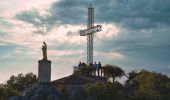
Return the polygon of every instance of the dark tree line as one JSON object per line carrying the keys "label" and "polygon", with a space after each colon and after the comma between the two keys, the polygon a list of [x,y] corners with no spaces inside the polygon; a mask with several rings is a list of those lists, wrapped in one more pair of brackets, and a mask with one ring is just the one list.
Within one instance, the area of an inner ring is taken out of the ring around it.
{"label": "dark tree line", "polygon": [[[112,78],[113,82],[114,81],[116,77],[120,77],[124,75],[125,75],[125,73],[120,67],[113,65],[108,64],[103,66],[102,66],[100,70],[100,72],[102,75],[101,76],[105,77]],[[75,71],[74,72],[75,75],[88,76],[93,76],[97,75],[94,73],[97,73],[97,71],[93,66],[89,65],[85,65],[83,66],[77,70]]]}
{"label": "dark tree line", "polygon": [[130,76],[129,80],[126,81],[125,86],[128,87],[129,93],[130,91],[129,97],[133,100],[170,100],[170,78],[167,76],[159,73],[146,71],[147,70],[143,70],[139,72],[138,73],[133,71],[130,73],[129,74],[129,78]]}
{"label": "dark tree line", "polygon": [[[154,72],[150,72],[145,70],[141,70],[140,72],[133,71],[129,73],[126,75],[123,70],[119,67],[114,65],[107,65],[103,66],[104,70],[103,71],[104,77],[112,78],[114,82],[110,83],[106,83],[102,84],[103,83],[95,84],[96,85],[92,84],[87,86],[86,89],[87,97],[96,97],[91,100],[99,100],[170,100],[170,78],[167,76],[166,75]],[[78,75],[88,76],[87,73],[92,73],[94,69],[93,69],[89,66],[84,66],[84,67],[76,72],[74,72]],[[127,78],[127,79],[124,84],[120,84],[119,82],[115,81],[115,78],[120,77],[122,76],[126,76]],[[88,75],[92,75],[93,74],[88,74]]]}
{"label": "dark tree line", "polygon": [[[70,90],[65,87],[62,89],[64,90],[59,92],[67,99],[63,99],[66,100],[114,100],[170,100],[170,78],[167,76],[159,73],[153,72],[151,72],[144,70],[138,72],[134,71],[128,73],[127,77],[128,77],[124,84],[122,84],[114,80],[116,77],[120,77],[124,75],[125,75],[123,70],[117,66],[113,65],[105,65],[105,71],[102,72],[105,73],[105,77],[112,78],[113,78],[113,82],[98,83],[92,84],[87,84],[80,88],[78,87]],[[37,77],[33,73],[29,73],[24,75],[23,74],[19,74],[16,76],[11,76],[9,80],[4,84],[0,84],[0,100],[7,100],[8,97],[13,96],[21,95],[24,89],[36,85],[37,81]],[[94,69],[93,69],[89,66],[86,67],[74,73],[77,75],[83,75],[87,76],[92,75]],[[92,74],[87,74],[87,72],[89,72]],[[74,97],[73,93],[74,94],[76,95]]]}
{"label": "dark tree line", "polygon": [[23,75],[24,74],[19,74],[16,76],[12,75],[9,80],[6,80],[8,81],[4,84],[1,84],[0,87],[0,100],[7,100],[7,98],[12,96],[16,96],[20,95],[23,91],[25,89],[32,86],[36,85],[37,81],[37,77],[36,75],[32,73],[30,73]]}

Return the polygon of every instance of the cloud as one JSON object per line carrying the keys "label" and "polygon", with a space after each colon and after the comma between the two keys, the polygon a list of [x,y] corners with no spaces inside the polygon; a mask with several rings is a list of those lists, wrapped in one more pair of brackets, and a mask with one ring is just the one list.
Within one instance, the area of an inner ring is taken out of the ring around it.
{"label": "cloud", "polygon": [[30,1],[26,0],[19,0],[21,1],[15,0],[10,0],[10,2],[5,0],[1,0],[0,9],[1,13],[0,17],[1,15],[1,17],[10,18],[20,12],[33,9],[38,9],[38,10],[41,15],[46,14],[47,11],[45,10],[48,9],[53,2],[57,2],[59,0],[42,0],[44,1],[39,0],[33,1],[35,0],[28,0]]}
{"label": "cloud", "polygon": [[[38,0],[21,0],[20,2],[17,0],[12,0],[9,2],[3,0],[0,5],[0,9],[1,13],[0,18],[0,50],[1,62],[2,66],[17,66],[24,59],[24,64],[26,65],[37,60],[42,58],[41,55],[41,43],[46,40],[48,48],[49,59],[53,60],[54,66],[59,66],[56,72],[60,74],[67,73],[58,69],[66,70],[71,73],[73,64],[74,66],[77,62],[86,60],[86,46],[87,38],[79,36],[79,30],[86,28],[87,18],[87,8],[89,5],[89,1],[85,0],[55,0],[46,0],[42,1]],[[159,71],[163,72],[168,73],[165,67],[169,65],[170,53],[169,54],[170,49],[169,36],[170,38],[169,30],[169,19],[170,1],[166,0],[161,1],[159,0],[144,0],[140,1],[134,0],[97,0],[94,2],[95,14],[95,25],[100,23],[103,27],[103,32],[95,33],[94,44],[94,52],[96,52],[94,58],[95,61],[101,61],[104,63],[117,64],[126,69],[132,69],[136,68],[141,69],[151,69],[155,71]],[[6,59],[12,63],[10,64],[4,63]],[[34,65],[36,68],[36,65],[32,64],[29,66]],[[54,72],[52,77],[55,77]]]}
{"label": "cloud", "polygon": [[1,43],[0,44],[1,46],[6,45],[7,45],[9,44]]}
{"label": "cloud", "polygon": [[15,18],[28,23],[32,24],[37,30],[36,32],[40,34],[43,34],[47,32],[49,28],[50,29],[51,29],[48,25],[48,21],[46,21],[45,17],[50,15],[40,15],[40,13],[36,10],[32,10],[30,11],[24,11],[16,15]]}
{"label": "cloud", "polygon": [[[95,12],[95,22],[100,23],[110,23],[125,28],[140,30],[144,29],[144,30],[148,29],[152,29],[157,27],[169,25],[168,20],[170,19],[164,19],[169,17],[169,13],[168,12],[170,8],[170,7],[165,5],[170,4],[170,2],[166,0],[165,0],[164,4],[158,0],[149,0],[151,1],[145,0],[141,1],[131,0],[109,0],[106,2],[103,0],[98,0],[94,2]],[[41,10],[37,9],[34,9],[25,11],[18,13],[15,17],[19,20],[25,21],[32,24],[38,29],[38,33],[44,33],[50,30],[55,26],[57,26],[63,24],[81,24],[85,25],[86,24],[87,16],[87,8],[89,4],[89,2],[85,0],[77,1],[79,0],[68,0],[70,1],[64,0],[59,0],[61,1],[54,2],[47,8],[49,9],[43,10],[48,14],[44,15],[41,15],[39,11]]]}
{"label": "cloud", "polygon": [[104,57],[111,60],[123,60],[127,57],[126,56],[120,53],[116,52],[95,52],[95,56],[102,57]]}
{"label": "cloud", "polygon": [[[115,22],[116,22],[121,25],[122,25],[127,28],[138,29],[144,29],[153,28],[158,26],[162,24],[169,25],[168,21],[163,19],[166,17],[167,19],[169,15],[170,14],[166,12],[169,11],[170,7],[168,6],[170,3],[168,0],[163,0],[166,2],[162,2],[158,0],[144,0],[140,1],[132,0],[117,0],[111,1],[113,0],[108,0],[108,2],[106,2],[102,0],[98,0],[98,2],[96,1],[95,3],[97,11],[96,12],[97,19],[100,21]],[[104,15],[106,16],[103,16]]]}
{"label": "cloud", "polygon": [[[103,25],[103,31],[99,33],[96,33],[95,45],[97,50],[106,52],[110,52],[112,51],[125,53],[130,56],[133,55],[139,55],[139,58],[144,56],[148,58],[147,52],[151,51],[152,56],[156,56],[159,57],[166,54],[155,54],[159,51],[155,51],[154,48],[163,47],[158,49],[162,52],[168,50],[169,50],[168,34],[169,28],[168,30],[169,25],[167,21],[162,20],[169,15],[166,11],[170,8],[168,7],[170,6],[164,7],[164,3],[157,0],[149,0],[151,1],[145,0],[141,1],[129,0],[114,0],[116,1],[109,0],[106,2],[102,0],[97,0],[99,1],[94,2],[95,12],[95,16],[96,22]],[[48,14],[42,17],[38,10],[30,10],[24,11],[16,15],[17,20],[25,21],[28,25],[29,24],[34,26],[30,26],[35,30],[31,33],[38,33],[36,32],[43,33],[44,30],[45,35],[37,35],[33,34],[31,38],[35,37],[35,40],[39,40],[39,42],[43,40],[47,40],[51,46],[58,45],[54,48],[59,49],[68,49],[73,47],[77,48],[81,48],[83,44],[86,44],[86,38],[80,37],[78,36],[78,32],[77,30],[85,28],[86,19],[87,13],[88,2],[84,0],[83,1],[73,0],[67,1],[63,0],[52,3],[48,10],[47,9]],[[166,4],[169,4],[169,1],[166,1]],[[160,5],[156,4],[160,2]]]}
{"label": "cloud", "polygon": [[110,39],[114,37],[117,37],[119,32],[121,31],[121,28],[117,26],[114,24],[108,24],[104,23],[106,24],[102,24],[102,31],[101,32],[95,33],[95,35],[98,41],[99,38],[99,42],[101,40],[107,39]]}

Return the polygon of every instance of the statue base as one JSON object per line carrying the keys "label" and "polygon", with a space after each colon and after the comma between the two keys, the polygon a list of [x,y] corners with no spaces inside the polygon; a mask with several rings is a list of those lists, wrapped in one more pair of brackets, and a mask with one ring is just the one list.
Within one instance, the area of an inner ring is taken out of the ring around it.
{"label": "statue base", "polygon": [[51,61],[47,60],[46,60],[42,59],[44,60],[39,60],[38,63],[39,64],[38,69],[38,82],[41,83],[46,83],[51,82]]}

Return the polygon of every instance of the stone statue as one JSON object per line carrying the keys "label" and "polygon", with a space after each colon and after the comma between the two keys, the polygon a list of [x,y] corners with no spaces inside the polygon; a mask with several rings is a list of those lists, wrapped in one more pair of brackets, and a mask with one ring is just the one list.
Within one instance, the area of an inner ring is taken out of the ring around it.
{"label": "stone statue", "polygon": [[[43,59],[38,61],[38,83],[44,83],[42,84],[46,83],[44,84],[49,83],[51,82],[51,61],[47,59],[47,46],[45,42],[44,41],[42,47]],[[33,99],[36,100],[38,99]]]}
{"label": "stone statue", "polygon": [[47,46],[45,42],[43,42],[42,49],[43,56],[43,60],[47,60]]}

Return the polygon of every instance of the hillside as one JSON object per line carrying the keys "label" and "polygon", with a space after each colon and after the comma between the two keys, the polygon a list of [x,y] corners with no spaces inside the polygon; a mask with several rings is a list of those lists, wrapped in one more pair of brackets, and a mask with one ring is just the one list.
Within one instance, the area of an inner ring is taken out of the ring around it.
{"label": "hillside", "polygon": [[[122,84],[114,80],[113,82],[109,82],[108,83],[107,78],[111,77],[115,78],[115,76],[114,77],[110,75],[112,73],[113,75],[117,75],[116,77],[120,77],[119,75],[115,74],[113,69],[112,68],[113,71],[108,71],[110,72],[105,71],[105,76],[101,76],[87,75],[86,73],[82,72],[78,72],[80,74],[74,73],[72,75],[56,80],[55,80],[48,84],[37,84],[37,83],[35,75],[31,73],[25,75],[21,74],[17,76],[13,76],[8,80],[6,84],[1,84],[0,87],[0,100],[7,100],[7,98],[12,97],[8,100],[170,100],[170,78],[167,76],[160,73],[145,71],[147,70],[142,70],[138,72],[133,71],[129,73],[128,74],[128,79]],[[108,65],[111,67],[115,67],[117,70],[117,67]],[[81,74],[84,73],[85,75]],[[109,70],[111,70],[110,67]],[[81,71],[83,70],[78,70]]]}

